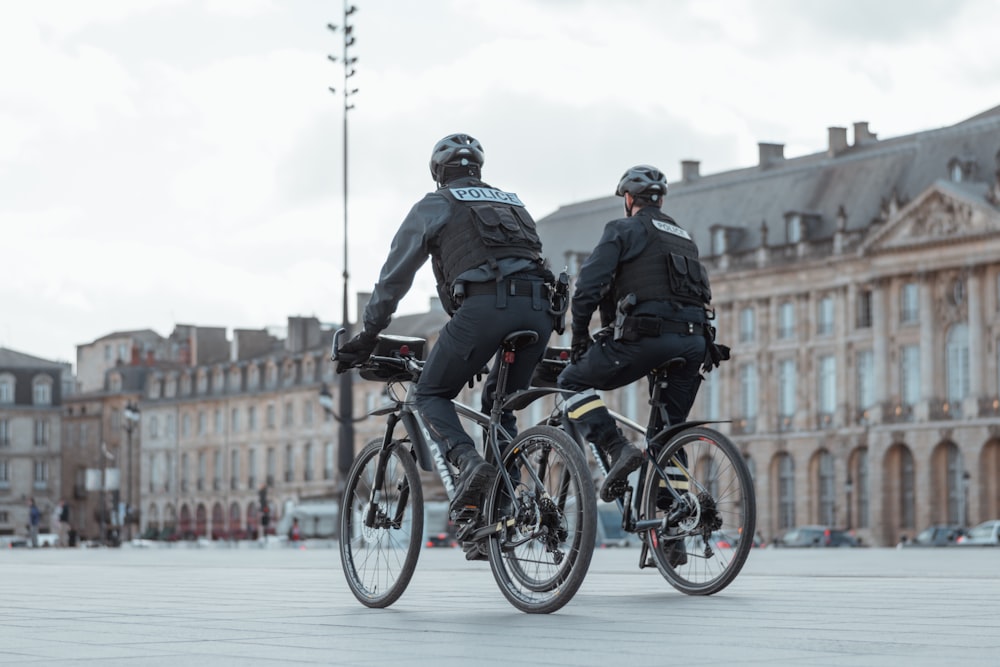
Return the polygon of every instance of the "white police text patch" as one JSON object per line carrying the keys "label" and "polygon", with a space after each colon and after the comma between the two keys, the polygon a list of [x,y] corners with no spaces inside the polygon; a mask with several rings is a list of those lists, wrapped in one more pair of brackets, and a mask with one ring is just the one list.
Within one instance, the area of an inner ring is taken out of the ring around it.
{"label": "white police text patch", "polygon": [[460,201],[471,202],[478,202],[491,201],[500,202],[516,206],[525,207],[516,194],[505,192],[490,188],[470,187],[468,188],[449,188],[452,195]]}
{"label": "white police text patch", "polygon": [[655,227],[661,231],[676,235],[691,241],[689,233],[677,226],[661,220],[654,219],[652,222]]}

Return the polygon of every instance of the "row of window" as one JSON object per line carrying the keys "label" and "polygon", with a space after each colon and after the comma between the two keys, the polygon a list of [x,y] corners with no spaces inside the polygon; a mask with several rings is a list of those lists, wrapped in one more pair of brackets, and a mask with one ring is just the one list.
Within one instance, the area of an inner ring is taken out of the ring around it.
{"label": "row of window", "polygon": [[[201,368],[193,373],[155,375],[149,380],[146,391],[147,397],[151,399],[230,393],[276,388],[280,386],[288,387],[300,383],[313,384],[322,380],[317,377],[317,369],[321,371],[324,380],[331,381],[333,377],[333,366],[329,362],[318,364],[310,356],[301,360],[301,374],[297,361],[289,359],[283,364],[280,370],[277,364],[269,361],[262,373],[257,363],[246,366],[234,366],[227,370],[222,368],[209,369]],[[110,378],[110,391],[120,391],[122,387],[122,376],[113,372]]]}
{"label": "row of window", "polygon": [[[249,405],[244,408],[234,407],[230,409],[228,425],[230,433],[238,433],[245,429],[249,433],[260,429],[257,406]],[[208,433],[208,422],[209,416],[206,411],[198,411],[195,416],[187,411],[181,415],[181,437],[187,438],[193,435],[204,435]],[[317,401],[307,400],[302,403],[301,410],[302,425],[313,426],[317,409]],[[212,433],[219,435],[225,433],[226,425],[224,411],[218,407],[212,414]],[[295,427],[295,404],[291,401],[286,401],[282,412],[282,427]],[[270,429],[278,428],[277,407],[273,404],[268,404],[264,410],[264,427]],[[160,419],[158,415],[152,415],[148,418],[147,433],[152,440],[161,437]],[[164,421],[162,435],[169,438],[175,436],[175,415],[164,415]],[[327,421],[332,418],[327,414]]]}
{"label": "row of window", "polygon": [[[50,443],[51,427],[49,418],[37,418],[34,420],[33,443],[37,446],[46,446]],[[0,418],[0,447],[9,447],[14,439],[14,429],[10,419],[6,418]]]}
{"label": "row of window", "polygon": [[[209,490],[209,478],[213,490],[221,490],[225,479],[224,454],[220,449],[212,452],[199,452],[193,455],[186,453],[180,454],[180,491]],[[297,458],[299,448],[291,444],[285,445],[283,453],[282,481],[287,483],[299,481],[314,481],[320,479],[316,457],[321,451],[311,443],[305,443],[301,449],[301,477],[297,477]],[[151,453],[149,460],[149,491],[153,493],[175,489],[177,471],[174,466],[173,452]],[[278,481],[278,450],[274,447],[268,447],[265,452],[265,476],[258,479],[258,450],[251,448],[246,453],[246,488],[255,489],[262,483],[273,484]],[[242,456],[240,450],[231,450],[229,458],[229,488],[239,490],[242,477],[241,468]],[[333,480],[335,461],[335,445],[328,442],[322,447],[322,480]],[[192,459],[195,466],[195,476],[191,475]],[[209,471],[209,455],[213,464]]]}
{"label": "row of window", "polygon": [[[43,488],[47,488],[50,467],[48,460],[42,459],[37,459],[33,461],[34,483],[34,488],[38,489]],[[11,480],[11,464],[9,460],[0,458],[0,488],[4,489],[9,488]]]}
{"label": "row of window", "polygon": [[[52,388],[53,382],[52,377],[46,374],[40,374],[32,379],[32,391],[33,405],[42,406],[47,406],[52,404]],[[13,404],[15,399],[15,393],[16,381],[13,375],[8,373],[0,374],[0,404]]]}
{"label": "row of window", "polygon": [[[914,281],[901,285],[899,292],[899,321],[901,325],[918,325],[920,320],[920,285]],[[778,340],[790,340],[795,338],[797,322],[795,301],[789,300],[778,304],[776,328],[776,336]],[[835,315],[833,296],[827,295],[822,297],[816,302],[815,325],[815,336],[831,336],[834,332]],[[740,309],[738,317],[738,340],[742,343],[753,343],[757,337],[756,312],[754,306],[747,306]],[[858,293],[856,328],[869,328],[872,323],[871,291],[865,290]],[[965,297],[965,282],[957,278],[952,284],[948,294],[949,301],[955,305],[961,304]],[[1000,277],[998,277],[998,294],[1000,294]]]}
{"label": "row of window", "polygon": [[[945,344],[945,396],[955,415],[961,408],[962,401],[970,395],[970,354],[968,326],[962,322],[949,328]],[[779,425],[790,421],[800,406],[798,359],[787,358],[777,360],[776,382],[777,414]],[[900,346],[899,351],[898,395],[902,408],[914,407],[921,399],[921,350],[918,344]],[[815,413],[833,416],[841,400],[837,392],[837,360],[835,354],[824,354],[816,359]],[[875,380],[876,367],[873,349],[863,349],[856,352],[855,371],[855,402],[860,414],[876,405]],[[737,416],[749,419],[757,418],[760,401],[758,364],[752,361],[737,365],[738,383]],[[721,419],[720,390],[721,383],[716,377],[718,373],[709,375],[704,389],[706,417],[710,419]],[[1000,370],[1000,341],[998,341],[997,365]],[[1000,372],[996,381],[1000,387]]]}

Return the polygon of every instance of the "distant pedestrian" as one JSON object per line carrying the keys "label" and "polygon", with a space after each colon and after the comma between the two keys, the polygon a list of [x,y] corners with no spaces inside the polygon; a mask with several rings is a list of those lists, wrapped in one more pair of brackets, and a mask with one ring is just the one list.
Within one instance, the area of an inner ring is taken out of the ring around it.
{"label": "distant pedestrian", "polygon": [[30,545],[34,548],[38,547],[38,536],[41,513],[37,506],[33,497],[28,499],[29,509],[29,539]]}
{"label": "distant pedestrian", "polygon": [[71,529],[70,520],[70,508],[65,499],[61,499],[57,507],[58,545],[62,547],[70,546],[69,541],[69,533]]}
{"label": "distant pedestrian", "polygon": [[298,518],[293,518],[293,522],[288,532],[288,540],[291,542],[297,542],[301,540],[301,533]]}

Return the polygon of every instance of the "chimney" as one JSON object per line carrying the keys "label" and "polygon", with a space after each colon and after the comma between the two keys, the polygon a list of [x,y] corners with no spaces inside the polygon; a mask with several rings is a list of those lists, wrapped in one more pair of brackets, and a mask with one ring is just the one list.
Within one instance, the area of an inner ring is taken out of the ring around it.
{"label": "chimney", "polygon": [[364,312],[373,294],[367,291],[365,292],[357,292],[357,307],[356,322],[358,326],[352,329],[352,332],[356,334],[362,330],[364,319]]}
{"label": "chimney", "polygon": [[848,148],[847,129],[843,127],[828,127],[828,156],[833,157],[839,154]]}
{"label": "chimney", "polygon": [[130,365],[136,366],[141,364],[141,352],[137,345],[133,342],[131,346],[131,352]]}
{"label": "chimney", "polygon": [[695,160],[681,160],[682,178],[682,182],[689,183],[697,180],[700,176],[699,170],[700,162]]}
{"label": "chimney", "polygon": [[784,145],[782,144],[766,143],[758,142],[759,152],[759,165],[763,170],[784,161],[784,157],[783,153]]}
{"label": "chimney", "polygon": [[863,146],[877,141],[877,134],[870,132],[867,121],[854,122],[854,146]]}

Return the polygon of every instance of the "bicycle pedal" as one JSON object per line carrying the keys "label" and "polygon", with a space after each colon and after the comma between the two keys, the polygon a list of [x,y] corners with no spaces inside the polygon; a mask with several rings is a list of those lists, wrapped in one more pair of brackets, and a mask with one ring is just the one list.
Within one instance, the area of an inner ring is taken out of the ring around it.
{"label": "bicycle pedal", "polygon": [[452,509],[451,514],[451,519],[456,523],[473,523],[478,517],[481,509],[477,506],[463,506],[463,507]]}
{"label": "bicycle pedal", "polygon": [[456,531],[456,539],[460,541],[464,541],[476,531],[479,526],[479,522],[471,520],[464,522],[455,522],[459,526]]}

